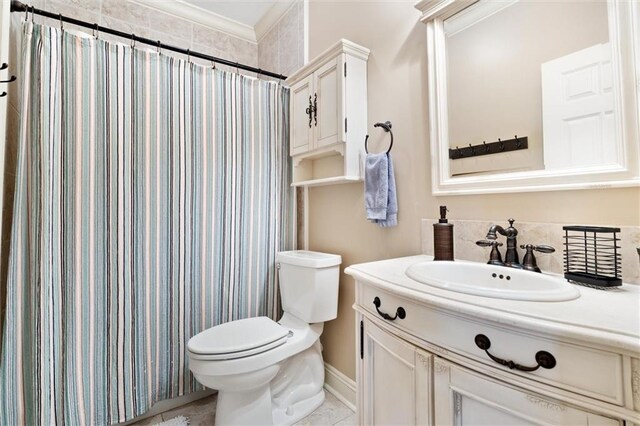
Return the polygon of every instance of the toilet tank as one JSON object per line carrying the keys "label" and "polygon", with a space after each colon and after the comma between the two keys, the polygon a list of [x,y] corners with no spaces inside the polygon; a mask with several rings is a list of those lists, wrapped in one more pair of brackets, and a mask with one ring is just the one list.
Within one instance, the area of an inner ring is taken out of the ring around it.
{"label": "toilet tank", "polygon": [[341,260],[341,256],[332,254],[301,250],[276,253],[276,260],[279,271],[279,284],[283,311],[288,313],[308,323],[315,323],[328,321],[337,318],[339,276]]}

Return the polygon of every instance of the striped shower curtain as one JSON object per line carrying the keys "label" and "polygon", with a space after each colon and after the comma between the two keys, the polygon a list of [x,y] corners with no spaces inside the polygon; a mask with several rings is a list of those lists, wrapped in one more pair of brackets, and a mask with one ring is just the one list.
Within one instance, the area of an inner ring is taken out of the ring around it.
{"label": "striped shower curtain", "polygon": [[26,22],[23,29],[23,94],[18,166],[7,289],[6,317],[0,369],[0,425],[42,424],[105,425],[128,420],[147,411],[154,402],[199,389],[187,366],[186,341],[201,330],[226,321],[258,315],[278,316],[279,306],[274,259],[276,251],[292,248],[292,207],[288,150],[288,90],[272,83],[224,72],[145,50]]}

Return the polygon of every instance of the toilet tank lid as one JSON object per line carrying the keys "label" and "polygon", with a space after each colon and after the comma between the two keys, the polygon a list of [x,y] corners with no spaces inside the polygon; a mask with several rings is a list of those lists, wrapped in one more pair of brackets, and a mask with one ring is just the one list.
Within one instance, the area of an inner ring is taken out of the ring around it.
{"label": "toilet tank lid", "polygon": [[322,268],[334,266],[341,264],[341,256],[339,255],[303,250],[295,250],[293,251],[278,252],[276,255],[276,261],[281,263],[305,267],[316,268]]}

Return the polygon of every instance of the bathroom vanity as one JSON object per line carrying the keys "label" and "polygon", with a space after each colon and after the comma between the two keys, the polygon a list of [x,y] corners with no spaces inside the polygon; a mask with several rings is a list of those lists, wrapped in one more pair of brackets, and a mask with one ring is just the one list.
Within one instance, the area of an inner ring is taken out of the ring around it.
{"label": "bathroom vanity", "polygon": [[499,287],[517,289],[523,273],[536,277],[536,273],[462,261],[446,262],[451,268],[471,264],[480,266],[477,280],[500,280],[487,296],[451,290],[446,285],[434,286],[411,279],[406,271],[429,271],[430,256],[422,255],[349,266],[345,272],[354,277],[356,284],[357,370],[357,403],[359,424],[483,425],[516,424],[599,425],[640,425],[640,288],[631,284],[607,291],[575,286],[565,282],[567,288],[578,290],[579,295],[558,297],[558,302],[528,297],[525,290],[520,298],[516,289],[509,298],[501,298]]}

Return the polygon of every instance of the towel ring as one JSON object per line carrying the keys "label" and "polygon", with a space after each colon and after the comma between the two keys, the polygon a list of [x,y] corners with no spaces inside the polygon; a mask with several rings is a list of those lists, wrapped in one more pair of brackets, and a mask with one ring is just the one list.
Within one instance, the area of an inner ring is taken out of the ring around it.
{"label": "towel ring", "polygon": [[[384,131],[390,133],[391,141],[390,139],[390,144],[388,150],[386,151],[387,155],[391,150],[393,145],[393,139],[394,141],[392,130],[391,132],[392,125],[390,121],[386,121],[385,123],[381,123],[379,122],[374,124],[374,127],[382,127]],[[368,155],[368,144],[367,146],[369,135],[367,134],[365,138],[365,151]]]}

